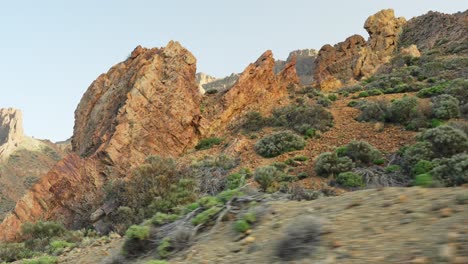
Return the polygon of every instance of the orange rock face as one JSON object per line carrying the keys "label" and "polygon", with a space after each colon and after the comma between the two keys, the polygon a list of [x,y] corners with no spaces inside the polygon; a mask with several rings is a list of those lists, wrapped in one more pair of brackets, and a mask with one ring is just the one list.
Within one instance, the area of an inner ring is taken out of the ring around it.
{"label": "orange rock face", "polygon": [[264,113],[270,112],[278,103],[282,99],[287,95],[287,87],[291,84],[299,84],[299,79],[297,75],[295,66],[296,62],[295,58],[285,65],[282,71],[275,75],[274,71],[275,61],[271,51],[267,51],[260,56],[256,62],[249,65],[240,76],[238,82],[221,98],[222,110],[220,115],[216,118],[211,126],[211,131],[222,131],[226,126],[245,114],[246,112],[254,110]]}
{"label": "orange rock face", "polygon": [[132,167],[139,164],[150,154],[156,154],[164,156],[177,156],[197,141],[201,130],[200,102],[201,98],[195,79],[196,65],[196,58],[178,43],[171,41],[165,48],[153,49],[136,48],[127,60],[112,67],[109,72],[100,76],[89,88],[83,97],[75,113],[75,125],[72,143],[74,153],[62,160],[29,191],[16,205],[15,209],[8,215],[0,226],[0,240],[15,240],[22,223],[42,219],[61,219],[68,227],[77,227],[88,220],[90,215],[101,202],[103,184],[110,179],[129,175]]}
{"label": "orange rock face", "polygon": [[325,91],[333,91],[345,85],[352,84],[364,77],[370,76],[383,64],[390,60],[397,47],[397,43],[402,27],[406,22],[404,18],[395,18],[393,10],[387,9],[379,12],[369,17],[366,21],[364,27],[369,34],[370,38],[366,42],[363,37],[359,35],[355,35],[350,37],[343,42],[338,43],[334,46],[328,45],[323,46],[319,52],[316,62],[314,73],[315,84]]}

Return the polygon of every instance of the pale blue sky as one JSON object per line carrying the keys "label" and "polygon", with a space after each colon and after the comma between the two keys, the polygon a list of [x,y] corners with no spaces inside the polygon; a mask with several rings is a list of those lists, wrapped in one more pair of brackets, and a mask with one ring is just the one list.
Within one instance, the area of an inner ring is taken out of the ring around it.
{"label": "pale blue sky", "polygon": [[334,44],[357,32],[368,37],[362,27],[366,18],[381,9],[394,8],[397,16],[409,18],[433,10],[449,13],[466,10],[467,0],[363,0],[323,1],[301,0],[239,0],[235,1],[207,0],[168,1],[132,0],[85,0],[75,1],[53,0],[0,1],[0,107],[15,107],[23,110],[26,134],[39,138],[47,138],[55,141],[66,139],[72,135],[74,120],[74,111],[83,93],[97,76],[106,71],[113,65],[125,59],[135,46],[156,47],[164,46],[171,39],[179,41],[198,58],[198,70],[219,77],[241,71],[267,49],[273,50],[276,58],[285,59],[291,50],[307,48],[318,48],[327,43]]}

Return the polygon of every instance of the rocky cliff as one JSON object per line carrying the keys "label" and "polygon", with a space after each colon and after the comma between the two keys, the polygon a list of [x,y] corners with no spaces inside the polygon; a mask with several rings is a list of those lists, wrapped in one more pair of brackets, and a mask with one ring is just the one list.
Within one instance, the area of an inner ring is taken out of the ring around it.
{"label": "rocky cliff", "polygon": [[366,42],[362,36],[356,35],[350,37],[334,46],[326,45],[321,48],[316,59],[316,66],[313,74],[316,85],[325,91],[332,91],[344,85],[352,84],[364,77],[370,76],[383,64],[389,62],[397,48],[397,44],[402,28],[405,24],[405,19],[395,17],[393,10],[387,9],[379,12],[369,17],[365,22],[364,27],[369,34],[369,38]]}
{"label": "rocky cliff", "polygon": [[7,109],[0,109],[0,220],[2,220],[6,213],[12,209],[14,205],[25,193],[28,188],[29,188],[59,160],[63,157],[65,151],[48,141],[39,140],[28,137],[24,135],[22,114],[20,110],[9,108]]}
{"label": "rocky cliff", "polygon": [[72,140],[73,153],[61,161],[30,190],[17,204],[12,213],[8,215],[0,226],[0,239],[11,240],[16,238],[17,232],[22,223],[42,219],[62,219],[68,227],[77,227],[89,220],[90,215],[101,202],[103,184],[111,179],[130,175],[131,167],[141,163],[149,154],[157,154],[165,156],[177,156],[197,141],[202,128],[202,119],[200,113],[200,94],[195,80],[196,60],[194,56],[177,42],[170,41],[166,47],[150,49],[137,47],[126,61],[117,64],[91,84],[76,109],[74,133]]}
{"label": "rocky cliff", "polygon": [[20,144],[24,137],[22,112],[19,110],[11,108],[5,109],[0,109],[0,159],[4,159],[10,153]]}
{"label": "rocky cliff", "polygon": [[[216,78],[212,80],[209,78],[205,78],[207,79],[200,78],[199,82],[197,78],[198,83],[202,86],[202,87],[204,91],[213,90],[221,91],[225,91],[229,89],[236,83],[239,78],[239,74],[233,73],[232,74],[223,78],[216,79]],[[207,76],[210,76],[203,73],[197,73]],[[206,80],[206,82],[203,81]]]}
{"label": "rocky cliff", "polygon": [[296,57],[296,71],[300,81],[301,85],[310,85],[313,81],[313,74],[315,66],[315,60],[317,56],[318,52],[313,49],[303,49],[299,50],[291,51],[286,61],[280,60],[275,61],[275,72],[278,73],[290,62]]}
{"label": "rocky cliff", "polygon": [[277,75],[274,71],[275,63],[272,51],[267,51],[258,58],[256,62],[249,65],[243,72],[234,86],[226,92],[220,100],[223,109],[220,115],[216,118],[211,126],[211,131],[222,131],[225,127],[233,122],[247,112],[255,110],[263,113],[267,113],[279,104],[281,100],[285,98],[287,94],[287,87],[292,84],[298,84],[299,80],[297,76],[295,65],[296,65],[296,59],[292,59]]}

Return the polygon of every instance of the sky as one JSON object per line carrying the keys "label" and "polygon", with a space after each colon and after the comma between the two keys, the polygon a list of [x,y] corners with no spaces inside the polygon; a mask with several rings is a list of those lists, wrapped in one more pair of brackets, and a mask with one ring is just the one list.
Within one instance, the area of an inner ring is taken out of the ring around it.
{"label": "sky", "polygon": [[431,10],[447,13],[463,12],[468,6],[466,0],[341,0],[314,1],[310,0],[240,0],[232,1],[210,0],[168,0],[164,1],[150,0],[82,0],[78,1],[48,0],[14,1],[0,1],[0,108],[13,107],[23,110],[25,133],[36,138],[58,141],[72,137],[74,121],[74,112],[84,92],[96,78],[117,63],[124,60],[136,46],[153,47],[163,47],[171,40],[177,40],[197,57],[197,70],[218,77],[241,71],[250,63],[254,61],[266,50],[271,49],[277,59],[285,59],[292,50],[310,48],[318,49],[325,44],[334,44],[353,34],[360,34],[367,38],[363,25],[366,18],[381,9],[393,8],[397,16],[408,18],[424,14]]}

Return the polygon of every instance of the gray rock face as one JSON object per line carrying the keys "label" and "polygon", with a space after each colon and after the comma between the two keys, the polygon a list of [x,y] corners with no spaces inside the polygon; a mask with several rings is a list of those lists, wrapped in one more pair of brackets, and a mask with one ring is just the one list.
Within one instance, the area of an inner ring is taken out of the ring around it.
{"label": "gray rock face", "polygon": [[206,74],[202,73],[197,73],[197,83],[202,87],[204,91],[206,91],[214,89],[220,91],[228,90],[229,89],[236,83],[239,78],[240,75],[234,73],[229,76],[222,78],[217,79]]}
{"label": "gray rock face", "polygon": [[0,109],[0,157],[7,155],[13,149],[21,142],[24,137],[22,112],[19,110],[11,108],[4,109]]}
{"label": "gray rock face", "polygon": [[275,61],[275,73],[279,73],[285,66],[289,62],[293,59],[294,55],[297,59],[296,64],[296,71],[302,85],[310,85],[313,81],[313,73],[315,66],[315,60],[319,51],[312,49],[303,49],[301,50],[297,50],[290,52],[290,53],[286,61],[280,60]]}

